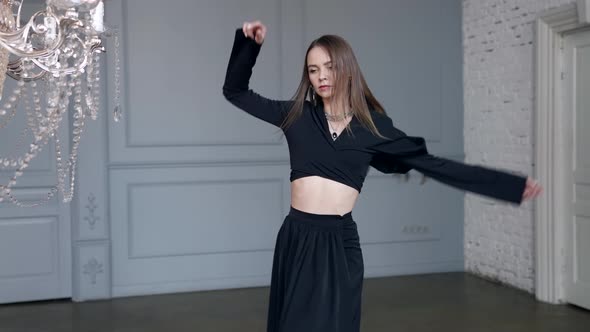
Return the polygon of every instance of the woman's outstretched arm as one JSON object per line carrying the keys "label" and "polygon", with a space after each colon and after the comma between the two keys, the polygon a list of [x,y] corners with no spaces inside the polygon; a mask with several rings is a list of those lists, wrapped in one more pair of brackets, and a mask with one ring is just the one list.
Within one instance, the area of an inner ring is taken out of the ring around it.
{"label": "woman's outstretched arm", "polygon": [[524,197],[524,193],[527,181],[527,177],[510,172],[476,165],[472,165],[428,154],[423,155],[397,158],[396,162],[412,168],[433,179],[456,188],[517,204],[521,204]]}
{"label": "woman's outstretched arm", "polygon": [[535,197],[541,192],[542,188],[532,179],[512,172],[476,165],[472,165],[428,154],[423,138],[408,136],[402,131],[393,126],[391,119],[385,115],[378,115],[375,122],[380,132],[389,139],[381,141],[370,148],[375,152],[372,166],[383,172],[390,173],[396,172],[405,173],[411,169],[415,169],[423,174],[440,182],[456,188],[521,205],[523,200]]}

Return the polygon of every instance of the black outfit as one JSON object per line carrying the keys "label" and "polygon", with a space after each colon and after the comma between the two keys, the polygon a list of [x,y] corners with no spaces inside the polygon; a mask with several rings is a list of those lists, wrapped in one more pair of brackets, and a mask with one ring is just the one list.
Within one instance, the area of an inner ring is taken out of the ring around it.
{"label": "black outfit", "polygon": [[277,236],[273,261],[267,332],[360,332],[361,298],[364,268],[357,227],[350,212],[344,215],[320,215],[301,211],[292,207],[285,219]]}
{"label": "black outfit", "polygon": [[[313,214],[290,208],[277,237],[273,266],[268,324],[268,332],[304,331],[309,332],[358,332],[360,328],[360,296],[362,288],[363,262],[355,224],[350,213],[343,216]],[[457,188],[514,203],[520,204],[526,181],[526,177],[498,170],[457,162],[429,154],[423,138],[410,136],[395,127],[388,115],[370,111],[373,122],[385,139],[375,135],[354,117],[350,122],[351,134],[345,130],[333,141],[321,102],[316,106],[307,100],[300,118],[284,131],[290,151],[291,181],[307,176],[319,176],[345,184],[360,192],[370,165],[383,173],[406,173],[413,168],[429,177]],[[250,90],[248,86],[260,47],[254,40],[247,38],[237,29],[223,88],[223,94],[235,106],[262,120],[277,126],[282,124],[294,102],[267,99]]]}

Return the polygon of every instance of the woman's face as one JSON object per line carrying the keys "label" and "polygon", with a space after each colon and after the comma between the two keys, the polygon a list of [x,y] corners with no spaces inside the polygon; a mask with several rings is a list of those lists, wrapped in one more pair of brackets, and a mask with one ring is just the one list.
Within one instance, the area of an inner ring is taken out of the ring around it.
{"label": "woman's face", "polygon": [[334,83],[334,78],[331,60],[328,53],[322,47],[313,47],[309,52],[307,56],[307,70],[309,79],[317,95],[319,95],[326,103],[326,99],[330,99],[333,95]]}

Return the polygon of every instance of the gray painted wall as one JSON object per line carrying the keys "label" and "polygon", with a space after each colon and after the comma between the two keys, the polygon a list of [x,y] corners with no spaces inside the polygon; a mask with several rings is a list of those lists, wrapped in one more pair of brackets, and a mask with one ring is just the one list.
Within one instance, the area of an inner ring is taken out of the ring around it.
{"label": "gray painted wall", "polygon": [[[297,84],[307,44],[322,33],[337,33],[351,42],[368,82],[398,127],[410,134],[425,136],[432,153],[462,160],[462,85],[461,6],[459,1],[418,0],[316,1],[258,0],[161,1],[157,0],[112,0],[107,3],[107,21],[121,30],[123,122],[115,123],[108,117],[112,109],[114,49],[112,37],[107,45],[105,110],[100,121],[91,123],[81,147],[78,196],[73,208],[74,299],[80,300],[114,296],[267,285],[270,279],[272,254],[276,233],[289,207],[289,170],[287,146],[276,129],[236,109],[222,98],[221,88],[235,29],[245,20],[260,18],[270,29],[252,79],[252,88],[270,98],[290,98]],[[371,170],[355,211],[365,259],[366,277],[445,271],[463,270],[463,193],[431,181],[421,186],[416,172],[408,181]]]}

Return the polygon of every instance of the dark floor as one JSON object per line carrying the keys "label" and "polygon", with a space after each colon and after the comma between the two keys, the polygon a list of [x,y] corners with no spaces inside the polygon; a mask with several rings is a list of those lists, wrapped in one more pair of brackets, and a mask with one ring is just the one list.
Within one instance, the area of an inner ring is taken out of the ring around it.
{"label": "dark floor", "polygon": [[[492,283],[464,273],[437,274],[373,279],[365,280],[363,303],[362,332],[388,331],[419,332],[447,331],[460,332],[523,332],[527,331],[590,332],[590,311],[569,305],[553,305],[538,303],[531,294]],[[0,332],[92,332],[97,331],[120,332],[185,332],[265,331],[265,323],[268,288],[245,289],[137,297],[79,303],[64,301],[53,301],[0,306]]]}

